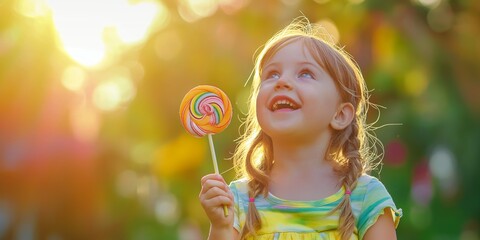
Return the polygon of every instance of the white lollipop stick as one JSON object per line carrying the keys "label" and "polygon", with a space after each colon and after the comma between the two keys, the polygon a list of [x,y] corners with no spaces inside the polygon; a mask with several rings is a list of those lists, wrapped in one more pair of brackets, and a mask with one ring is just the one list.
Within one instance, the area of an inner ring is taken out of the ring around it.
{"label": "white lollipop stick", "polygon": [[212,134],[208,134],[209,143],[212,157],[214,168],[216,174],[219,174],[218,165],[215,152],[213,141]]}
{"label": "white lollipop stick", "polygon": [[[214,168],[216,174],[220,174],[219,172],[218,165],[215,152],[213,141],[212,134],[207,134],[208,136],[211,153],[213,162]],[[228,216],[228,210],[225,204],[224,206],[223,204],[224,216]]]}

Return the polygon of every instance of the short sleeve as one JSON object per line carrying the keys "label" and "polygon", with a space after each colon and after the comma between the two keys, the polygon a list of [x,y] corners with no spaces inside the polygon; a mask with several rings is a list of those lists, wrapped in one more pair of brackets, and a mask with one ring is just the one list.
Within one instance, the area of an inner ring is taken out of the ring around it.
{"label": "short sleeve", "polygon": [[231,190],[234,197],[234,221],[233,226],[239,233],[240,231],[240,219],[239,221],[240,212],[239,201],[238,190],[234,182],[231,182],[229,186],[230,190]]}
{"label": "short sleeve", "polygon": [[358,221],[358,228],[360,239],[362,239],[366,232],[377,220],[379,216],[383,214],[385,209],[390,209],[392,212],[393,220],[396,228],[398,225],[399,221],[402,216],[402,210],[396,207],[392,198],[383,184],[377,179],[372,177],[372,178],[368,184],[367,187],[362,204],[361,210]]}

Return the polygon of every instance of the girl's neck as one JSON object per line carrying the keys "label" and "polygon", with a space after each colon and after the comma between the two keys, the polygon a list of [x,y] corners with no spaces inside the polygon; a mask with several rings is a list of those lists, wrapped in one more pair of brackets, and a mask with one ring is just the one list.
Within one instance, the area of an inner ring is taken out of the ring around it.
{"label": "girl's neck", "polygon": [[273,153],[275,165],[280,166],[284,166],[296,168],[309,168],[315,166],[319,167],[327,164],[325,160],[326,152],[332,135],[328,132],[317,137],[308,139],[306,138],[299,138],[293,139],[288,137],[280,138],[272,138]]}
{"label": "girl's neck", "polygon": [[281,141],[272,138],[274,162],[270,175],[269,190],[275,195],[282,198],[293,200],[311,200],[323,198],[337,192],[341,185],[337,176],[331,163],[325,160],[326,153],[330,139],[329,134],[311,141],[304,141],[302,142],[289,140]]}

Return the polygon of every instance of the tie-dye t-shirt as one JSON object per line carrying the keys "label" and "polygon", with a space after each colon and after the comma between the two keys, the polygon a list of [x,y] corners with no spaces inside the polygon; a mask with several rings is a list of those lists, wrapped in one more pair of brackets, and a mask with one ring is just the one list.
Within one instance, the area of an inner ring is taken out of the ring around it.
{"label": "tie-dye t-shirt", "polygon": [[[258,210],[262,220],[262,226],[254,239],[265,240],[283,240],[290,239],[319,240],[338,239],[338,228],[339,210],[329,216],[330,211],[336,207],[341,201],[345,193],[345,189],[341,188],[337,193],[323,199],[312,201],[293,201],[281,199],[269,193],[267,197],[257,196],[255,200],[255,205]],[[384,186],[377,178],[368,175],[364,175],[359,178],[357,186],[351,193],[351,205],[355,219],[356,226],[353,235],[350,239],[362,239],[368,228],[372,226],[385,209],[391,209],[394,223],[396,227],[402,215],[401,209],[397,209],[391,197]],[[234,228],[240,232],[244,224],[249,202],[247,182],[245,179],[242,179],[231,182],[230,187],[233,193],[235,202],[235,207]]]}

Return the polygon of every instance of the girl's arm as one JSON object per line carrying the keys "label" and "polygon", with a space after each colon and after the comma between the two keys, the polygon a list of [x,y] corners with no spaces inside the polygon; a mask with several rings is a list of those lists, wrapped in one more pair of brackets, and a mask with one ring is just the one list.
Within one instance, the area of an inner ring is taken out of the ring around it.
{"label": "girl's arm", "polygon": [[240,235],[238,231],[234,228],[233,233],[233,239],[235,240],[239,240],[240,239]]}
{"label": "girl's arm", "polygon": [[232,227],[233,231],[230,229],[231,230],[226,229],[225,231],[218,229],[214,229],[211,225],[208,240],[212,240],[219,239],[223,240],[226,239],[238,240],[240,239],[240,235],[238,231]]}
{"label": "girl's arm", "polygon": [[[233,195],[222,177],[217,174],[210,174],[203,177],[201,181],[202,187],[199,197],[200,202],[206,214],[210,221],[210,230],[208,240],[229,240],[234,239],[234,232],[236,232],[233,227],[233,218],[234,213],[233,204],[234,200]],[[224,204],[228,209],[228,216],[225,216],[223,208]]]}
{"label": "girl's arm", "polygon": [[388,208],[387,208],[385,209],[384,210],[384,214],[380,215],[375,223],[369,228],[365,234],[363,239],[366,240],[384,240],[382,239],[397,240],[396,233],[392,215],[392,211]]}
{"label": "girl's arm", "polygon": [[[208,235],[208,240],[228,240],[232,239],[233,240],[237,240],[238,238],[238,233],[233,227],[229,229],[217,228],[211,225],[210,228],[209,237]],[[232,230],[233,228],[233,232]]]}

